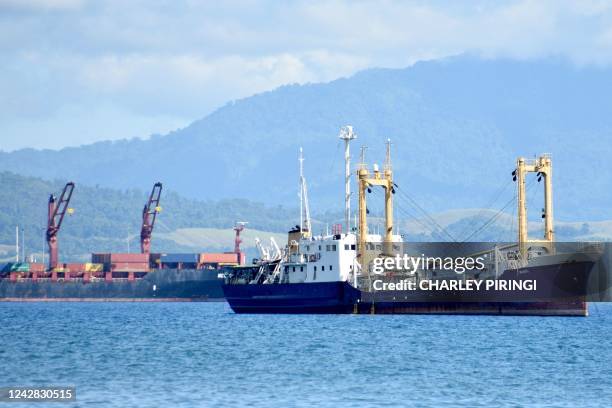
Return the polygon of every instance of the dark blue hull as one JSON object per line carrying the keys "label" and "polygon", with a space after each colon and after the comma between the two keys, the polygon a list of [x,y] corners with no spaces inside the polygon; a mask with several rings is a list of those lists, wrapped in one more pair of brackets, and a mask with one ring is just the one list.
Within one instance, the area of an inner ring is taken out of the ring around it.
{"label": "dark blue hull", "polygon": [[502,315],[574,316],[586,316],[588,312],[587,303],[581,299],[572,299],[550,302],[500,302],[428,301],[422,296],[420,301],[414,298],[406,301],[393,301],[375,300],[370,293],[359,291],[346,282],[328,282],[326,283],[277,284],[223,285],[224,294],[232,310],[237,313],[281,314],[447,314]]}
{"label": "dark blue hull", "polygon": [[290,284],[223,284],[223,292],[232,310],[237,313],[274,313],[283,314],[308,313],[403,314],[462,314],[582,316],[589,314],[585,297],[588,272],[593,267],[593,262],[574,262],[576,263],[551,265],[524,269],[507,273],[502,276],[509,279],[531,279],[541,277],[537,292],[512,291],[495,293],[453,292],[443,294],[427,291],[384,291],[362,292],[346,282],[298,283]]}
{"label": "dark blue hull", "polygon": [[345,282],[324,282],[322,283],[269,284],[249,284],[223,285],[223,292],[232,309],[237,313],[278,313],[293,314],[297,313],[316,314],[333,314],[352,313],[353,305],[357,303],[360,297],[360,291]]}

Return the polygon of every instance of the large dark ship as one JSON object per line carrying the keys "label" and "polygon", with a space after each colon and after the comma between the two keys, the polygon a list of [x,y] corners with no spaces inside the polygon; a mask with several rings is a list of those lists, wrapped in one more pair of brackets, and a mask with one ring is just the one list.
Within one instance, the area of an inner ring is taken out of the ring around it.
{"label": "large dark ship", "polygon": [[91,263],[60,263],[58,257],[58,235],[65,215],[72,213],[69,205],[75,185],[71,182],[66,184],[59,198],[51,194],[48,204],[47,242],[49,250],[49,265],[20,260],[0,265],[0,301],[198,301],[223,300],[222,284],[224,276],[219,272],[226,267],[244,264],[245,255],[240,248],[240,235],[245,223],[238,223],[235,227],[234,252],[212,253],[151,253],[151,238],[157,215],[160,211],[161,183],[156,183],[143,210],[140,239],[141,253],[96,253],[91,255]]}
{"label": "large dark ship", "polygon": [[[424,256],[421,243],[404,243],[401,236],[393,233],[393,196],[399,187],[393,182],[389,143],[384,167],[380,171],[375,164],[371,172],[366,165],[363,156],[357,172],[359,219],[354,228],[350,229],[350,167],[349,142],[354,136],[350,127],[344,127],[340,136],[345,142],[346,179],[345,192],[346,201],[345,230],[338,224],[331,233],[312,236],[305,181],[300,157],[300,187],[301,205],[300,224],[290,231],[286,248],[252,266],[226,269],[223,291],[233,311],[237,313],[369,313],[376,314],[399,313],[584,316],[588,314],[586,293],[590,272],[601,253],[599,245],[587,245],[565,249],[554,242],[552,207],[552,167],[550,154],[532,160],[518,159],[512,178],[517,181],[518,211],[518,243],[504,245],[492,244],[470,255],[479,257],[481,264],[478,270],[468,272],[448,271],[434,265],[430,268],[430,258],[412,271],[389,268],[381,272],[374,269],[376,260],[392,260],[398,255]],[[537,178],[545,180],[544,239],[528,239],[527,232],[525,177],[529,173],[537,173]],[[366,193],[381,186],[384,191],[385,215],[383,234],[371,234],[368,230]],[[459,253],[474,246],[455,243],[438,247],[437,251]],[[463,290],[469,284],[475,285],[476,290]]]}
{"label": "large dark ship", "polygon": [[54,281],[49,278],[39,278],[35,280],[25,277],[20,277],[14,280],[6,279],[0,279],[0,301],[155,301],[202,301],[223,300],[223,295],[221,287],[222,280],[218,277],[219,269],[181,269],[161,268],[142,272],[134,272],[139,277],[132,280],[125,278],[114,277],[108,280],[104,278],[93,278],[86,281],[81,277],[74,277],[67,280],[62,278]]}

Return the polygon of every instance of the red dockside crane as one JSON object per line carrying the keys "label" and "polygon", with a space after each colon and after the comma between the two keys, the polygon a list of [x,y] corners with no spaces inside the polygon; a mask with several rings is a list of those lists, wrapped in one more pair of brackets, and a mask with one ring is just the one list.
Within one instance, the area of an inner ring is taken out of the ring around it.
{"label": "red dockside crane", "polygon": [[238,263],[242,265],[243,263],[244,265],[244,255],[241,250],[240,245],[243,242],[240,236],[241,233],[244,229],[247,222],[237,222],[233,229],[235,232],[235,245],[234,252],[238,257]]}
{"label": "red dockside crane", "polygon": [[240,254],[239,253],[241,252],[240,245],[242,243],[242,239],[240,238],[240,234],[244,229],[247,222],[237,222],[233,229],[235,232],[235,244],[234,253]]}
{"label": "red dockside crane", "polygon": [[72,181],[65,185],[58,201],[52,193],[50,196],[48,206],[48,220],[46,236],[49,249],[49,269],[52,270],[58,266],[58,248],[57,235],[61,227],[64,217],[67,212],[70,214],[73,211],[68,207],[75,185]]}
{"label": "red dockside crane", "polygon": [[146,254],[150,254],[151,239],[157,213],[161,211],[160,203],[160,199],[162,188],[162,183],[158,182],[154,184],[154,185],[147,203],[144,207],[143,212],[141,232],[141,253]]}

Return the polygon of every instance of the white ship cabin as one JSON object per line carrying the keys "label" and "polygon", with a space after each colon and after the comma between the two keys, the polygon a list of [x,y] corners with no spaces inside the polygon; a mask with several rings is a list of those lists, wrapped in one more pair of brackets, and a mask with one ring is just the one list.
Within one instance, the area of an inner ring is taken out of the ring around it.
{"label": "white ship cabin", "polygon": [[[300,239],[296,251],[288,256],[287,261],[282,264],[280,272],[280,283],[304,283],[323,282],[352,281],[356,278],[355,271],[360,275],[361,267],[357,260],[357,237],[355,233],[343,234],[324,235]],[[382,251],[383,236],[370,233],[367,238],[367,250],[376,251]],[[393,235],[393,243],[402,243],[401,235]]]}

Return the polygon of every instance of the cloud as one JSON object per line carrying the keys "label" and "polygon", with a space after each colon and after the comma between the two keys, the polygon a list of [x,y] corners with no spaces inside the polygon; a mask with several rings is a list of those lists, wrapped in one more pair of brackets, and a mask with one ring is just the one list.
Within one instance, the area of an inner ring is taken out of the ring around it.
{"label": "cloud", "polygon": [[29,11],[31,12],[57,10],[67,10],[80,8],[83,4],[83,0],[0,0],[0,11]]}
{"label": "cloud", "polygon": [[[529,1],[471,2],[335,1],[299,1],[285,2],[248,0],[219,4],[203,2],[46,0],[0,1],[0,138],[14,138],[13,146],[20,146],[18,140],[35,140],[24,135],[28,126],[15,126],[19,121],[46,120],[50,133],[54,131],[53,119],[72,106],[79,106],[84,110],[114,112],[127,129],[138,129],[145,117],[151,123],[160,123],[156,118],[197,119],[230,100],[248,96],[283,84],[328,81],[370,67],[404,67],[417,61],[467,53],[488,57],[534,58],[550,56],[562,56],[580,65],[590,64],[607,65],[612,62],[612,6],[606,1]],[[69,131],[58,118],[57,137]],[[65,136],[66,143],[73,144],[77,137]],[[101,132],[91,138],[106,136]],[[41,137],[40,147],[46,143]]]}

